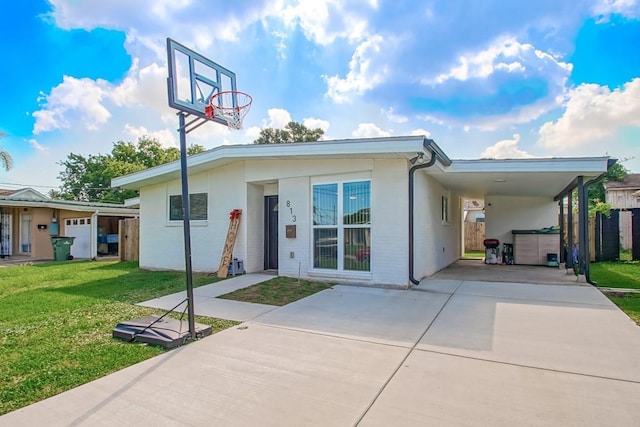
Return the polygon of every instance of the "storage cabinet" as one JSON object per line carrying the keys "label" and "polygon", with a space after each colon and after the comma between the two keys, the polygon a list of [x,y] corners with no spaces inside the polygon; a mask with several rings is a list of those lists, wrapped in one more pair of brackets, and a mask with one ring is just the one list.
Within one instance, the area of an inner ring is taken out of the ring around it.
{"label": "storage cabinet", "polygon": [[548,253],[552,253],[559,254],[560,235],[557,233],[542,233],[522,232],[518,233],[514,231],[514,264],[537,265],[545,265]]}

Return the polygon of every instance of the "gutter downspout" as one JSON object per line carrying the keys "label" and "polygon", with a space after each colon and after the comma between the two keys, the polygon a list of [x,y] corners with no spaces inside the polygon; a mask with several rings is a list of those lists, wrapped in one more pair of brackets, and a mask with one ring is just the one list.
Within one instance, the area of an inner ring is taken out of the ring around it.
{"label": "gutter downspout", "polygon": [[414,177],[415,171],[433,166],[436,161],[436,154],[426,142],[430,140],[425,140],[425,146],[431,154],[431,159],[426,163],[415,165],[410,168],[409,173],[409,185],[408,189],[409,193],[409,279],[412,285],[417,285],[421,282],[414,277]]}

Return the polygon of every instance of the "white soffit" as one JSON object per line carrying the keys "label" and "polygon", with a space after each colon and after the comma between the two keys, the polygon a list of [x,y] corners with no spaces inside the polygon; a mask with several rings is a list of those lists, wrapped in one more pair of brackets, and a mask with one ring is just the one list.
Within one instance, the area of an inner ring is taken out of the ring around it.
{"label": "white soffit", "polygon": [[451,166],[443,169],[431,168],[425,170],[445,187],[458,192],[465,198],[482,198],[493,195],[532,197],[546,197],[551,199],[558,194],[577,177],[581,175],[585,177],[585,182],[607,171],[608,157],[591,157],[589,158],[509,159],[495,160],[453,160]]}

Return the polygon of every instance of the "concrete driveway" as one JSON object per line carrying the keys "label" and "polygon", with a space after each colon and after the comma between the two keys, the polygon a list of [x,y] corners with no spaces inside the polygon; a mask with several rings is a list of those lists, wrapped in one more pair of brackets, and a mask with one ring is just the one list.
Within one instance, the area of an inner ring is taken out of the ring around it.
{"label": "concrete driveway", "polygon": [[253,320],[0,418],[2,426],[63,425],[183,425],[268,426],[335,425],[339,426],[486,425],[596,425],[637,426],[640,421],[640,357],[640,329],[593,287],[434,280],[407,291],[338,286],[258,317]]}

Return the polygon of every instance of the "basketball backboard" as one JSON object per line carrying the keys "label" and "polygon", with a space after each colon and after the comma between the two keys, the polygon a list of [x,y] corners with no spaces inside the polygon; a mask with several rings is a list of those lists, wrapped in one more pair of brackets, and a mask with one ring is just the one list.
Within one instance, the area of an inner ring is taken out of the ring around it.
{"label": "basketball backboard", "polygon": [[170,107],[208,120],[212,120],[224,125],[229,124],[222,117],[208,117],[205,113],[205,108],[209,103],[212,96],[220,92],[237,91],[235,73],[171,39],[167,37],[168,79],[168,102]]}

